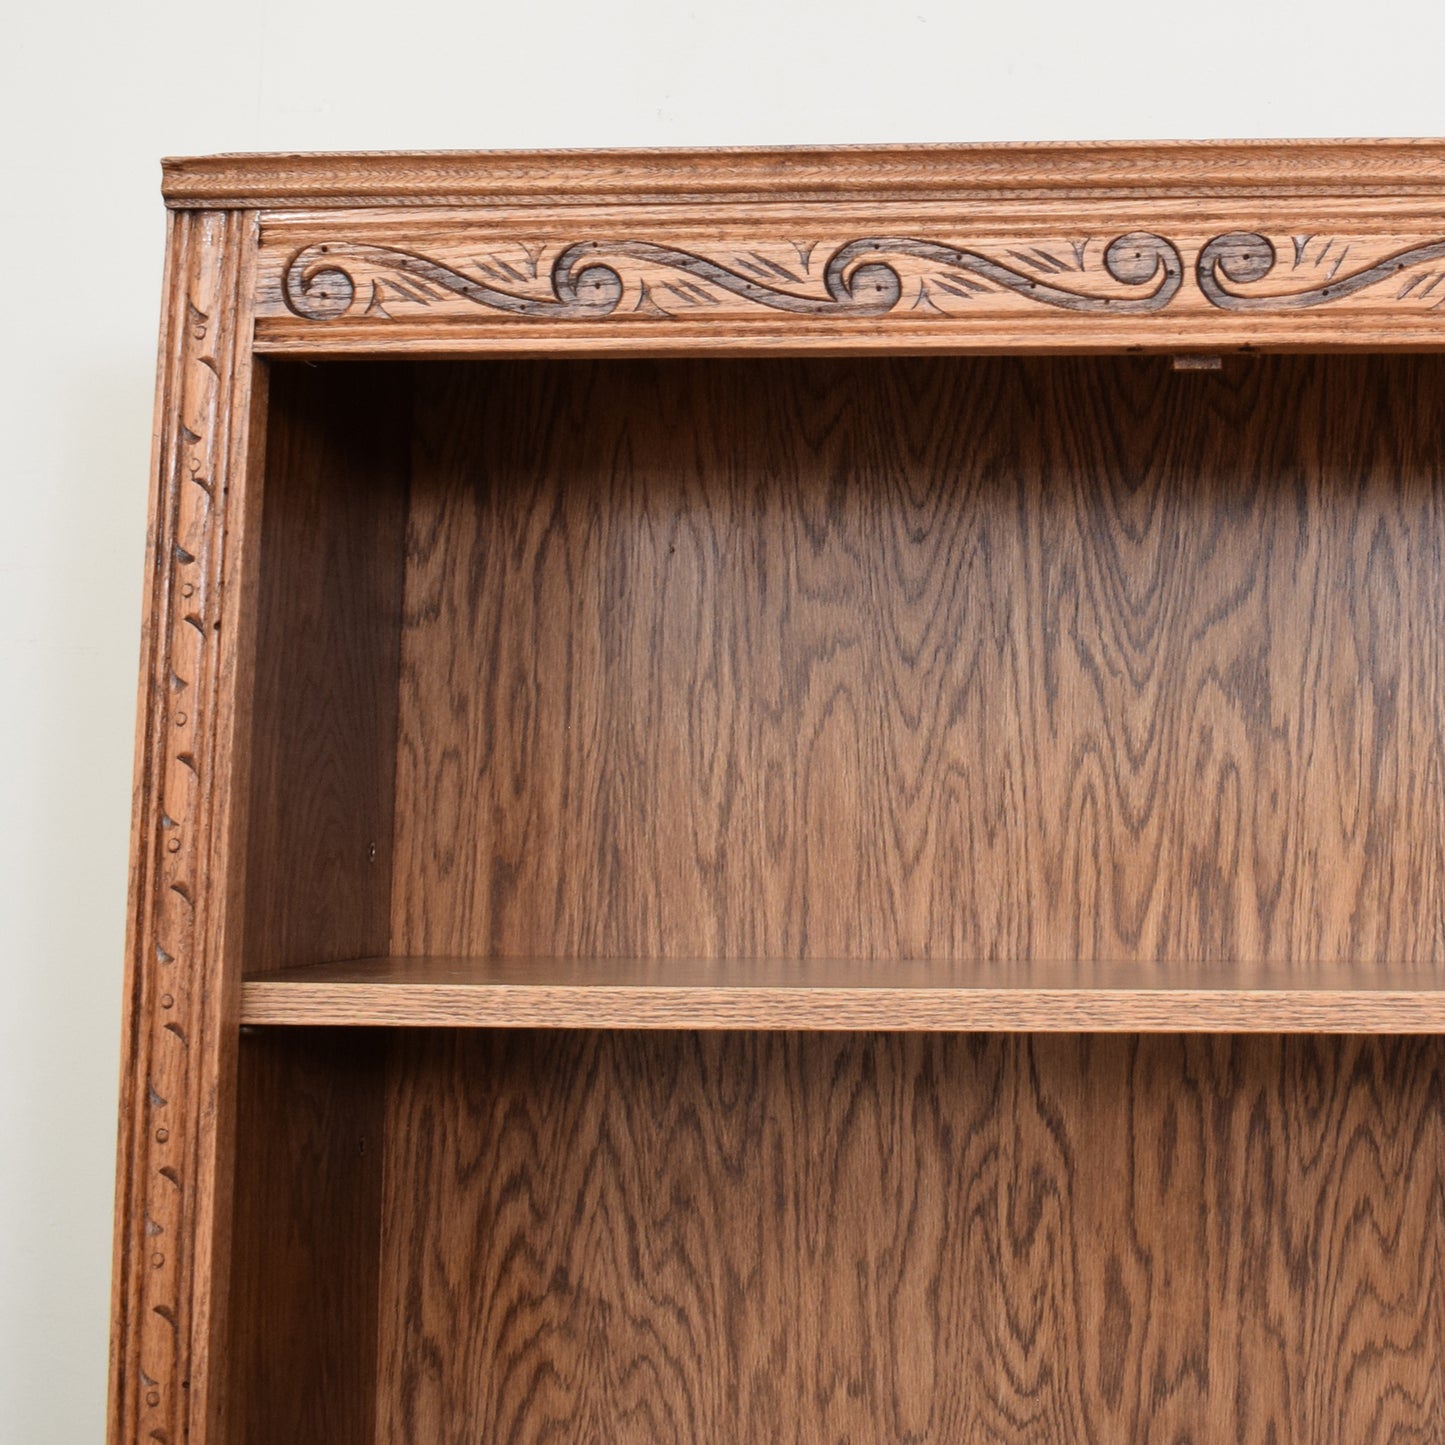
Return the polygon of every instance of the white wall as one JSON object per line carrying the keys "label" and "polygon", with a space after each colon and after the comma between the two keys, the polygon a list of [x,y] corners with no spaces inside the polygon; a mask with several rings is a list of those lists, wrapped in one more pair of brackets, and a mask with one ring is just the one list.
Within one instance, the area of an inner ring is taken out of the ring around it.
{"label": "white wall", "polygon": [[0,281],[0,967],[0,1445],[99,1441],[103,1430],[115,1108],[130,775],[153,362],[163,229],[156,158],[211,150],[1280,135],[1445,134],[1445,8],[1436,0],[1408,0],[1383,8],[1257,0],[1245,5],[938,4],[667,3],[435,4],[274,0],[222,7],[172,0],[48,3],[12,13],[0,42],[0,101],[6,150]]}

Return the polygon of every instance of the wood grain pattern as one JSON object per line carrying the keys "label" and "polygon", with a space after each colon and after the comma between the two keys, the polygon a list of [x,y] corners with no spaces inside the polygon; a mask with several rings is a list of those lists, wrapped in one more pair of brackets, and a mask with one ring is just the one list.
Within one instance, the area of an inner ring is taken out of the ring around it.
{"label": "wood grain pattern", "polygon": [[412,209],[393,214],[347,212],[267,218],[258,269],[258,344],[267,351],[411,348],[535,353],[596,346],[668,354],[702,346],[739,349],[761,328],[795,351],[1070,350],[1117,344],[1150,349],[1328,346],[1386,348],[1439,344],[1445,324],[1445,206],[1370,207],[1294,199],[1249,202],[1088,199],[1050,204],[1004,203],[968,207],[886,201],[705,215],[654,206],[619,219],[557,207],[501,214]]}
{"label": "wood grain pattern", "polygon": [[1442,1346],[1442,1055],[1439,1041],[778,1035],[481,1034],[399,1038],[387,1121],[392,1147],[384,1209],[378,1442],[437,1440],[815,1441],[1248,1442],[1252,1445],[1378,1445],[1445,1435],[1438,1365]]}
{"label": "wood grain pattern", "polygon": [[242,985],[242,1020],[257,1025],[886,1030],[949,1030],[1412,1033],[1445,1031],[1445,979],[1437,970],[1381,967],[1333,968],[1158,964],[1108,965],[815,960],[804,962],[655,959],[451,959],[428,956],[363,959],[250,976]]}
{"label": "wood grain pattern", "polygon": [[682,354],[762,348],[835,353],[1136,349],[1438,348],[1442,344],[1445,241],[1445,146],[1438,142],[863,148],[854,149],[211,158],[168,165],[167,194],[197,205],[240,196],[266,207],[256,305],[261,349],[292,354]]}
{"label": "wood grain pattern", "polygon": [[115,1442],[201,1440],[223,1406],[211,1367],[224,1348],[234,1061],[240,974],[235,948],[239,870],[229,866],[245,835],[245,802],[227,786],[235,742],[248,728],[249,681],[244,656],[231,642],[244,633],[248,536],[254,534],[258,488],[248,485],[248,455],[254,456],[250,304],[257,233],[254,215],[216,213],[173,218],[168,239],[165,312],[160,352],[132,834],[113,1285],[109,1431]]}
{"label": "wood grain pattern", "polygon": [[256,592],[256,666],[246,783],[250,796],[244,942],[245,967],[259,971],[383,950],[388,941],[398,668],[409,438],[408,373],[390,367],[339,369],[276,365],[271,374],[262,552]]}
{"label": "wood grain pattern", "polygon": [[937,145],[272,154],[172,158],[163,162],[163,194],[171,207],[309,208],[462,204],[505,209],[558,201],[576,206],[627,206],[637,201],[773,203],[803,199],[841,201],[884,197],[908,200],[974,201],[981,198],[1104,194],[1349,194],[1380,197],[1445,196],[1445,141],[1424,139],[1344,140],[1305,139],[1273,141],[1091,142]]}
{"label": "wood grain pattern", "polygon": [[374,1437],[381,1181],[384,1155],[384,1040],[366,1031],[302,1031],[284,1036],[253,1034],[242,1040],[236,1117],[235,1221],[230,1266],[231,1349],[223,1363],[230,1416],[220,1439],[239,1445],[274,1445],[285,1440],[312,1445],[370,1445]]}
{"label": "wood grain pattern", "polygon": [[403,652],[392,953],[472,957],[775,958],[1356,964],[1437,969],[1445,953],[1445,712],[1441,364],[1433,359],[1273,358],[1187,375],[1152,360],[623,364],[431,369],[420,372]]}
{"label": "wood grain pattern", "polygon": [[[953,1023],[1055,1027],[1201,1027],[1431,1028],[1445,967],[1445,361],[1438,356],[1226,357],[1217,371],[1174,373],[1162,358],[900,360],[899,352],[1441,351],[1445,343],[1445,142],[227,158],[168,164],[169,226],[137,760],[116,1236],[110,1435],[113,1445],[384,1445],[437,1440],[1149,1441],[1308,1445],[1441,1440],[1442,1047],[1437,1040],[783,1033],[765,1025],[938,1024],[937,963],[977,980],[995,963],[1019,986],[944,999]],[[555,1025],[550,1030],[240,1033],[245,968],[252,1010]],[[355,357],[546,357],[415,369],[372,370]],[[258,351],[323,363],[315,373],[255,362]],[[653,1032],[583,1032],[601,1013]],[[562,264],[579,241],[606,263]],[[384,954],[379,979],[343,960]]]}

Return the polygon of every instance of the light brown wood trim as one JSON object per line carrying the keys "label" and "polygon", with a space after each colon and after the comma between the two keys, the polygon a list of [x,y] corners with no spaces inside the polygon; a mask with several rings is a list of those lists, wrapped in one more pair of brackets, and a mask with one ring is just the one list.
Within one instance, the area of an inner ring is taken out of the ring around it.
{"label": "light brown wood trim", "polygon": [[1445,1030],[1445,981],[1410,969],[1324,969],[1302,979],[1300,971],[1257,967],[995,964],[721,962],[704,960],[491,960],[392,958],[315,966],[248,978],[242,986],[242,1020],[249,1025],[867,1030],[1424,1033]]}
{"label": "light brown wood trim", "polygon": [[370,205],[571,205],[724,200],[750,203],[815,199],[945,200],[1032,195],[1216,195],[1273,194],[1445,195],[1445,141],[1429,139],[1003,144],[892,146],[438,152],[241,154],[167,159],[163,164],[163,194],[171,207],[346,207]]}
{"label": "light brown wood trim", "polygon": [[262,350],[298,354],[685,354],[758,350],[860,352],[1433,348],[1445,343],[1445,202],[1334,200],[1180,201],[1172,198],[978,203],[967,208],[899,201],[812,203],[763,214],[743,207],[631,205],[577,212],[554,207],[498,216],[477,211],[371,210],[264,217],[257,277],[257,344]]}
{"label": "light brown wood trim", "polygon": [[252,374],[251,311],[257,230],[254,213],[178,215],[170,227],[155,437],[133,831],[112,1321],[110,1439],[113,1444],[203,1442],[211,1409],[208,1360],[223,1311],[213,1258],[225,1254],[227,1086],[233,1079],[238,980],[224,968],[232,791],[223,780],[246,690],[237,677],[238,588],[231,586],[239,555]]}

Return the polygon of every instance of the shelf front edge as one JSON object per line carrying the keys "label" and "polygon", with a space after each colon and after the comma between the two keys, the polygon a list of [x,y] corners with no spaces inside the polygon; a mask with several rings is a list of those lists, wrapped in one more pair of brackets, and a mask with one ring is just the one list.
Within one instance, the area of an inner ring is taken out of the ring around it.
{"label": "shelf front edge", "polygon": [[278,977],[248,980],[242,989],[242,1023],[254,1026],[340,1026],[888,1031],[1433,1033],[1445,1029],[1445,989],[1262,989],[717,987],[649,985],[383,984],[287,981]]}

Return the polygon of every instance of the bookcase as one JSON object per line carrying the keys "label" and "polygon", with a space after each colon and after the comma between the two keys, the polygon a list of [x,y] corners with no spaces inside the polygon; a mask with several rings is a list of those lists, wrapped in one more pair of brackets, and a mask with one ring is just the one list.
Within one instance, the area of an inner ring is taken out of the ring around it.
{"label": "bookcase", "polygon": [[113,1311],[112,1445],[451,1445],[1195,1441],[1327,1445],[1445,1439],[1445,403],[1445,143],[1347,142],[236,156],[167,161],[168,242],[138,744]]}

